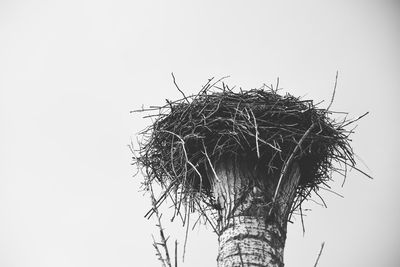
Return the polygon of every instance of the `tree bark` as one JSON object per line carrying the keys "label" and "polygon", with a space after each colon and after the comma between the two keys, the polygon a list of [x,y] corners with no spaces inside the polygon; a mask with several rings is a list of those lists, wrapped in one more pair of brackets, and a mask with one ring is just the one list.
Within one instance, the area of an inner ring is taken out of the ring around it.
{"label": "tree bark", "polygon": [[277,223],[271,223],[265,224],[264,217],[239,216],[231,219],[227,227],[219,237],[219,249],[217,261],[218,263],[218,267],[247,266],[257,266],[280,267],[284,266],[283,261],[283,254],[286,234],[282,228],[281,230]]}
{"label": "tree bark", "polygon": [[221,207],[220,214],[220,234],[219,238],[218,267],[239,266],[253,266],[280,267],[284,266],[283,260],[284,244],[285,246],[287,220],[291,210],[300,176],[300,172],[297,163],[292,164],[282,179],[278,193],[274,200],[274,195],[280,176],[280,171],[268,174],[265,168],[257,168],[255,163],[249,160],[227,157],[218,161],[212,171],[214,176],[213,183],[213,193],[217,203]]}

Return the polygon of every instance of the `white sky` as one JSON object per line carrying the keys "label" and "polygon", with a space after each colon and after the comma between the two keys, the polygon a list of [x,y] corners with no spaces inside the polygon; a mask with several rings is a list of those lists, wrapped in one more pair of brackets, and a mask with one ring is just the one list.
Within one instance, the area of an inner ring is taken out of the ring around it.
{"label": "white sky", "polygon": [[[160,266],[151,244],[151,233],[158,234],[153,222],[142,218],[149,206],[149,199],[138,192],[142,177],[131,178],[135,171],[130,165],[131,157],[127,145],[137,132],[151,122],[128,112],[144,105],[164,104],[165,98],[174,99],[181,96],[173,85],[170,73],[174,72],[180,85],[188,94],[197,92],[209,77],[231,75],[227,83],[249,89],[274,82],[280,77],[282,87],[291,94],[329,103],[336,73],[339,69],[339,81],[333,109],[350,112],[355,118],[368,110],[372,113],[360,121],[353,138],[354,150],[368,166],[375,178],[373,182],[354,171],[350,172],[344,188],[340,188],[341,178],[334,186],[345,198],[322,192],[328,204],[328,210],[314,204],[305,219],[306,233],[303,238],[300,220],[289,227],[285,258],[286,266],[313,266],[322,242],[327,242],[318,267],[349,266],[398,266],[400,241],[398,200],[399,177],[395,175],[395,166],[399,164],[398,107],[400,76],[400,4],[395,1],[279,1],[190,1],[136,1],[104,0],[36,1],[0,0],[0,266],[10,267],[83,266]],[[211,229],[203,226],[190,233],[184,266],[216,266],[217,240]],[[178,236],[182,255],[182,229],[178,221],[166,227],[172,241]]]}

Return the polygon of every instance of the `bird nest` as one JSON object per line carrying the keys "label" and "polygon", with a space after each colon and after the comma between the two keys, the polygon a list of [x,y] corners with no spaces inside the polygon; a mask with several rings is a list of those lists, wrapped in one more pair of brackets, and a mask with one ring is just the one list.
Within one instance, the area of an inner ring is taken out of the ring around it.
{"label": "bird nest", "polygon": [[[331,179],[332,171],[345,175],[348,166],[355,168],[355,162],[349,142],[349,136],[352,131],[346,128],[356,120],[343,119],[339,121],[331,119],[332,111],[317,107],[312,100],[303,100],[289,94],[281,95],[271,86],[245,91],[231,89],[221,81],[214,82],[211,78],[198,94],[184,97],[176,101],[168,101],[162,106],[139,110],[150,114],[146,116],[154,119],[153,124],[139,134],[142,136],[134,161],[141,168],[145,178],[144,186],[148,187],[155,182],[161,184],[163,192],[156,204],[156,208],[168,197],[172,200],[177,214],[184,207],[186,213],[195,210],[205,215],[207,210],[213,212],[215,205],[212,189],[213,178],[206,170],[212,168],[219,159],[232,156],[246,157],[252,161],[255,166],[260,166],[270,173],[282,173],[286,171],[285,166],[296,161],[300,167],[301,174],[296,193],[298,204],[309,197],[311,192],[316,191]],[[147,215],[152,214],[151,210]]]}

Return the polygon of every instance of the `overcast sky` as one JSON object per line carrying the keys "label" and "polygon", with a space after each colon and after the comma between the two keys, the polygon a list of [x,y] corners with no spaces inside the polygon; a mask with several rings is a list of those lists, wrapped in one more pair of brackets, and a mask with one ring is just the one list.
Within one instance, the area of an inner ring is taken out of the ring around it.
{"label": "overcast sky", "polygon": [[[14,267],[161,266],[154,255],[151,234],[157,234],[154,221],[143,218],[150,205],[149,199],[140,192],[141,176],[132,177],[135,172],[127,145],[136,138],[136,133],[151,122],[129,112],[142,106],[158,105],[181,96],[173,84],[170,73],[174,73],[181,88],[188,94],[197,92],[209,77],[231,76],[225,82],[245,89],[258,88],[264,83],[274,83],[278,77],[284,92],[323,102],[320,107],[327,107],[332,94],[336,70],[339,74],[336,97],[332,109],[349,112],[354,118],[368,111],[369,115],[359,122],[352,143],[355,153],[361,158],[359,167],[375,176],[372,181],[354,170],[349,173],[344,189],[340,187],[343,178],[333,175],[337,182],[331,186],[345,198],[322,191],[328,210],[310,202],[305,222],[306,232],[303,236],[300,220],[289,226],[284,266],[313,266],[322,242],[326,245],[318,267],[355,266],[398,266],[400,241],[399,177],[394,172],[399,163],[398,108],[400,77],[400,2],[394,1],[217,1],[54,0],[48,1],[0,0],[0,266]],[[185,259],[179,266],[216,266],[217,238],[210,227],[202,226],[190,232]],[[178,238],[180,259],[182,254],[182,226],[177,222],[165,225],[172,241]]]}

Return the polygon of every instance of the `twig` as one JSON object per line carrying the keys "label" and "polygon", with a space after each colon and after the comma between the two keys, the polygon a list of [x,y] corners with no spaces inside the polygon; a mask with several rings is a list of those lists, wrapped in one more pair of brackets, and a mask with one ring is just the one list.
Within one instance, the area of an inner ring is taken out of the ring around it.
{"label": "twig", "polygon": [[369,114],[369,112],[367,112],[365,113],[357,118],[357,119],[352,120],[340,126],[343,127],[341,128],[348,126],[348,125],[353,123],[361,119],[365,116]]}
{"label": "twig", "polygon": [[[162,261],[162,265],[165,266],[172,267],[169,253],[167,243],[168,238],[165,238],[164,230],[162,227],[161,220],[161,216],[158,211],[158,208],[157,208],[153,190],[152,186],[150,186],[151,198],[152,203],[154,211],[155,211],[158,222],[157,226],[159,229],[161,241],[161,243],[157,243],[154,241],[153,246],[154,246],[159,256],[160,261]],[[165,259],[163,259],[157,245],[161,245],[164,249],[165,255]],[[153,239],[154,240],[154,236]]]}
{"label": "twig", "polygon": [[[258,134],[259,134],[256,120],[255,116],[251,108],[250,111],[253,117],[254,122],[255,132],[256,145],[257,157],[260,158],[260,153],[258,139],[259,141]],[[279,84],[279,79],[278,82]]]}
{"label": "twig", "polygon": [[154,204],[150,210],[144,215],[145,218],[150,219],[151,217],[156,211],[166,197],[170,190],[175,184],[173,181],[164,191],[160,198],[157,200],[155,200],[154,193],[151,197],[153,200],[153,197],[155,201]]}
{"label": "twig", "polygon": [[[300,147],[302,143],[314,127],[315,125],[315,123],[314,122],[304,134],[289,157],[287,161],[286,161],[281,173],[274,195],[272,203],[274,203],[276,199],[279,189],[280,185],[282,181],[283,177],[287,171],[287,169],[291,162],[295,154]],[[271,207],[269,214],[271,214],[272,209]]]}
{"label": "twig", "polygon": [[336,71],[336,75],[335,80],[334,89],[330,103],[326,110],[326,111],[330,111],[329,110],[334,100],[335,95],[336,91],[338,76],[338,71]]}
{"label": "twig", "polygon": [[171,72],[172,78],[173,76],[173,81],[175,86],[183,96],[185,100],[189,103],[189,101],[185,94],[184,93],[179,87],[176,82],[175,76],[174,76],[173,72]]}
{"label": "twig", "polygon": [[177,258],[177,249],[178,243],[176,239],[175,241],[175,267],[179,266],[178,265]]}
{"label": "twig", "polygon": [[162,267],[166,267],[164,258],[163,258],[161,253],[158,247],[158,243],[155,240],[154,236],[152,234],[153,243],[153,247],[154,247],[156,251],[156,255],[161,262]]}
{"label": "twig", "polygon": [[304,216],[303,214],[302,207],[303,206],[299,205],[300,214],[301,222],[302,226],[303,236],[305,235],[305,228],[303,216]]}
{"label": "twig", "polygon": [[342,198],[344,198],[344,196],[328,188],[322,187],[320,187],[320,189],[325,190],[338,196]]}
{"label": "twig", "polygon": [[215,170],[209,157],[205,146],[203,142],[204,153],[203,153],[206,157],[212,170],[216,180],[220,183],[221,182]]}
{"label": "twig", "polygon": [[184,261],[186,250],[187,240],[189,227],[190,223],[190,209],[187,216],[187,225],[185,234],[184,247],[183,252],[182,259],[183,263]]}
{"label": "twig", "polygon": [[318,256],[314,265],[314,267],[316,267],[320,258],[321,255],[325,244],[325,243],[324,241],[321,245],[321,246]]}

